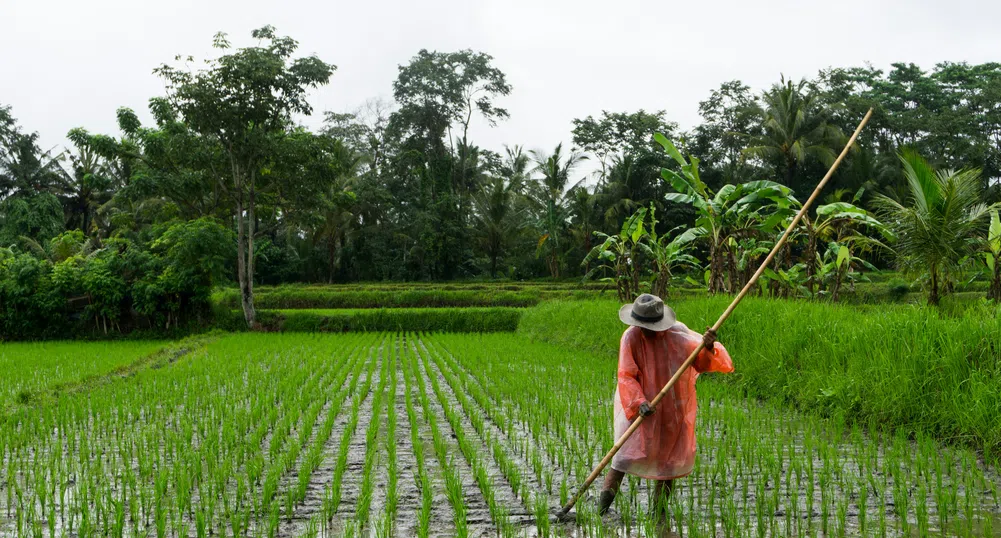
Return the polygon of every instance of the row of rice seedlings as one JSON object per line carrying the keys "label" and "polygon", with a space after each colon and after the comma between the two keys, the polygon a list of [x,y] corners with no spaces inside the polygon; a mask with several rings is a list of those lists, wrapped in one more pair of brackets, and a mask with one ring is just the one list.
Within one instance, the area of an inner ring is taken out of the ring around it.
{"label": "row of rice seedlings", "polygon": [[422,408],[424,419],[431,433],[433,449],[442,472],[446,496],[453,510],[453,522],[455,529],[455,535],[463,538],[469,535],[467,512],[461,478],[457,466],[454,462],[454,455],[449,454],[448,443],[439,426],[436,416],[432,411],[429,397],[421,375],[416,355],[405,343],[404,352],[409,363],[407,374],[412,376],[413,383],[418,389],[418,400]]}
{"label": "row of rice seedlings", "polygon": [[[464,418],[469,417],[473,422],[474,429],[480,436],[481,440],[485,439],[483,419],[477,414],[464,416],[452,406],[429,362],[428,353],[422,342],[418,340],[412,346],[413,351],[420,359],[433,390],[448,422],[461,452],[469,464],[478,487],[489,509],[491,520],[502,536],[513,535],[514,529],[509,516],[509,511],[498,499],[483,458],[471,439],[467,437],[463,426]],[[458,398],[459,394],[452,392]]]}
{"label": "row of rice seedlings", "polygon": [[384,536],[394,536],[396,519],[398,508],[399,486],[399,473],[397,457],[397,423],[396,400],[398,358],[399,351],[395,337],[389,350],[390,362],[388,369],[389,373],[387,400],[386,408],[387,412],[386,425],[386,433],[384,437],[384,443],[387,459],[387,479],[386,496],[381,524],[381,531]]}
{"label": "row of rice seedlings", "polygon": [[286,424],[299,423],[310,402],[345,371],[344,361],[319,360],[315,351],[327,347],[336,353],[365,336],[322,340],[244,335],[225,339],[167,368],[140,372],[135,377],[100,387],[85,395],[70,395],[53,404],[20,412],[0,426],[0,456],[7,471],[5,507],[13,530],[22,535],[44,523],[57,533],[121,535],[127,533],[179,534],[191,530],[200,535],[236,529],[243,533],[265,510],[263,485],[273,462],[293,462]]}
{"label": "row of rice seedlings", "polygon": [[[433,485],[427,469],[424,452],[424,444],[420,437],[419,430],[419,421],[417,417],[412,395],[413,378],[412,363],[405,354],[402,363],[404,372],[405,394],[405,404],[409,423],[412,447],[416,465],[414,480],[420,492],[420,503],[417,513],[417,535],[421,538],[427,538],[430,533],[430,523],[434,492]],[[397,343],[397,349],[405,345],[401,338]]]}
{"label": "row of rice seedlings", "polygon": [[[351,441],[355,433],[360,417],[360,409],[371,390],[372,379],[375,371],[376,362],[370,355],[368,359],[359,363],[356,378],[360,376],[360,369],[362,365],[366,366],[365,382],[356,390],[352,386],[352,405],[349,418],[341,435],[334,467],[332,480],[326,487],[323,494],[321,506],[322,519],[329,525],[332,521],[340,506],[343,494],[342,487],[343,478],[347,468],[347,462]],[[371,353],[373,349],[369,348],[366,352]]]}
{"label": "row of rice seedlings", "polygon": [[[535,362],[519,364],[509,358],[524,353],[521,345],[497,345],[512,341],[503,339],[488,342],[478,341],[482,336],[462,340],[447,334],[436,338],[461,365],[467,374],[477,379],[498,404],[506,405],[510,414],[529,434],[520,436],[523,444],[522,453],[539,482],[545,485],[547,493],[555,495],[557,486],[562,496],[566,496],[569,486],[564,483],[573,473],[583,477],[589,472],[588,467],[600,448],[591,432],[596,418],[591,409],[585,409],[584,419],[580,418],[578,399],[564,396],[579,393],[581,384],[591,381],[588,392],[592,392],[595,385],[602,386],[585,370],[571,374],[566,370],[569,362],[554,367]],[[529,398],[523,393],[527,373],[535,386]],[[559,484],[554,483],[554,467],[561,470],[564,477]],[[570,360],[570,354],[564,351],[559,355]],[[587,434],[578,433],[583,428],[582,423],[586,424]],[[601,421],[610,424],[610,418],[600,417]],[[582,394],[581,400],[588,401]]]}
{"label": "row of rice seedlings", "polygon": [[[389,377],[389,360],[382,358],[381,362],[379,382],[372,400],[371,410],[372,414],[366,433],[366,450],[363,469],[362,485],[356,505],[356,516],[357,528],[361,531],[368,529],[370,514],[370,510],[374,488],[374,470],[381,452],[380,444],[377,439],[380,431],[382,414],[384,406],[383,402]],[[382,354],[382,349],[380,349],[380,357]]]}

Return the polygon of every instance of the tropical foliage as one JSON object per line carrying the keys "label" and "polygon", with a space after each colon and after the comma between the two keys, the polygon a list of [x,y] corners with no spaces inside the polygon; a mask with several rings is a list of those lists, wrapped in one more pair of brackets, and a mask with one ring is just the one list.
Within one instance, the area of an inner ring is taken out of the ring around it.
{"label": "tropical foliage", "polygon": [[[671,279],[704,286],[712,293],[732,293],[743,286],[814,185],[867,108],[875,107],[874,117],[824,193],[825,203],[812,210],[765,275],[763,294],[836,298],[868,269],[898,266],[929,288],[934,302],[971,276],[991,283],[989,296],[999,299],[997,235],[989,235],[989,206],[1001,198],[1000,94],[1001,64],[941,64],[928,73],[911,64],[896,64],[887,72],[868,68],[835,68],[801,81],[785,80],[758,92],[736,80],[724,83],[700,103],[701,123],[684,132],[661,111],[602,111],[573,120],[572,141],[542,152],[511,144],[496,152],[476,144],[482,131],[510,117],[503,100],[515,90],[491,57],[478,51],[420,51],[399,69],[391,102],[374,100],[351,112],[324,111],[324,127],[312,132],[297,122],[313,111],[307,93],[331,80],[335,67],[312,56],[297,56],[297,43],[268,25],[251,33],[256,45],[238,49],[221,33],[213,40],[219,54],[194,71],[171,64],[155,69],[166,83],[166,93],[149,100],[150,123],[125,107],[117,112],[119,132],[111,136],[73,128],[68,150],[39,148],[39,135],[19,126],[10,107],[0,106],[0,240],[6,263],[26,263],[22,279],[78,256],[100,259],[113,249],[165,256],[164,231],[202,218],[231,233],[234,243],[214,251],[228,256],[210,262],[211,285],[236,283],[245,324],[255,324],[254,285],[375,280],[439,281],[470,278],[573,279],[608,271],[625,298],[646,290],[667,294]],[[71,290],[93,307],[83,318],[117,328],[111,304],[128,305],[132,295],[83,294],[80,282]],[[905,228],[906,215],[933,223],[946,233],[923,243]],[[972,170],[942,183],[945,195],[927,191],[931,168]],[[935,216],[937,199],[956,195],[968,209]],[[902,164],[895,155],[921,155],[930,165]],[[171,310],[177,298],[127,317]],[[66,275],[107,274],[96,266]],[[76,302],[41,311],[76,309]],[[162,281],[158,290],[181,289]],[[118,275],[128,284],[135,274]]]}

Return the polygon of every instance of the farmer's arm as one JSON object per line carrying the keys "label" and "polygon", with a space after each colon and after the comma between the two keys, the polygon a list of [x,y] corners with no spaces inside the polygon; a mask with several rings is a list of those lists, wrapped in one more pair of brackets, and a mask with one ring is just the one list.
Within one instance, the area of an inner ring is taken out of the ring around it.
{"label": "farmer's arm", "polygon": [[635,361],[629,330],[623,336],[620,342],[618,377],[618,389],[623,410],[628,420],[633,420],[639,412],[640,405],[647,401],[639,381],[639,369]]}
{"label": "farmer's arm", "polygon": [[[734,370],[731,358],[723,345],[715,341],[715,332],[707,339],[712,341],[712,347],[704,347],[694,362],[693,366],[698,373],[714,372],[729,373]],[[695,337],[692,350],[698,345],[699,341],[706,337],[697,333],[691,332]]]}

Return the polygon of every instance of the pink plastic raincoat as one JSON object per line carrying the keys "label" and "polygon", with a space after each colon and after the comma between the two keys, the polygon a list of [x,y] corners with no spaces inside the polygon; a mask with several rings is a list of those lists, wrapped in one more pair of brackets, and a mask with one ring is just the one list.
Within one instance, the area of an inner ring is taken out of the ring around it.
{"label": "pink plastic raincoat", "polygon": [[[696,445],[694,426],[697,409],[695,385],[698,374],[706,372],[733,372],[733,364],[725,348],[717,342],[713,351],[703,350],[691,366],[658,404],[654,414],[646,418],[613,458],[611,468],[648,479],[665,480],[686,476],[691,472],[694,464]],[[656,332],[650,336],[638,327],[629,327],[621,337],[618,372],[618,385],[614,400],[614,427],[616,440],[622,435],[639,412],[640,404],[651,401],[703,339],[702,335],[692,331],[679,322],[666,331]]]}

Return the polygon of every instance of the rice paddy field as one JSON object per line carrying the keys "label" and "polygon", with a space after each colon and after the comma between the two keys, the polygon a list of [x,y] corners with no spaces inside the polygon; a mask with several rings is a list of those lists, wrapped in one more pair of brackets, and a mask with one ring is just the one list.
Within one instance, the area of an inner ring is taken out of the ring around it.
{"label": "rice paddy field", "polygon": [[[380,536],[756,536],[1001,536],[995,428],[999,420],[997,318],[941,319],[911,308],[846,308],[773,301],[748,301],[719,335],[732,353],[738,373],[729,376],[705,375],[699,380],[698,451],[694,473],[678,481],[670,502],[671,535],[650,517],[651,483],[628,477],[609,515],[596,514],[597,483],[575,508],[575,522],[559,523],[552,516],[612,444],[612,407],[619,333],[612,300],[549,302],[530,308],[478,306],[455,317],[489,320],[465,332],[441,332],[432,320],[419,330],[373,325],[320,333],[306,325],[304,331],[216,333],[179,343],[139,342],[0,344],[0,393],[8,402],[0,415],[0,536],[238,536],[261,537]],[[720,299],[685,300],[675,305],[681,319],[697,328],[719,311]],[[518,311],[518,319],[489,321],[492,307]],[[22,390],[51,397],[17,399]]]}

